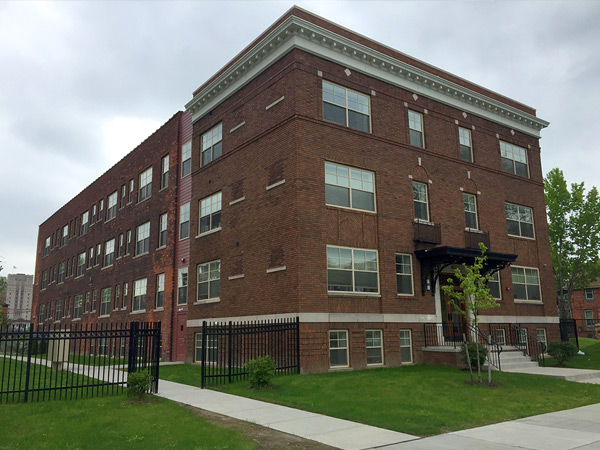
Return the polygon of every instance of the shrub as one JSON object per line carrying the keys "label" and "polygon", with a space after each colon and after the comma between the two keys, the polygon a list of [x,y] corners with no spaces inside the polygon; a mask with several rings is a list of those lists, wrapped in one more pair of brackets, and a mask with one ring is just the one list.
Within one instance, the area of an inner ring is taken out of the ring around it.
{"label": "shrub", "polygon": [[466,346],[468,346],[469,356],[471,363],[471,367],[476,368],[477,366],[477,345],[479,345],[479,352],[480,366],[482,366],[485,362],[487,354],[487,350],[485,346],[481,344],[477,344],[473,342],[469,342],[463,345],[462,350],[463,355],[462,362],[468,364],[466,352]]}
{"label": "shrub", "polygon": [[150,389],[152,381],[152,376],[147,369],[142,371],[133,372],[128,374],[127,385],[127,397],[136,397],[140,400],[144,399],[145,395]]}
{"label": "shrub", "polygon": [[259,357],[248,362],[245,367],[249,374],[249,388],[262,388],[271,385],[271,381],[275,374],[275,366],[273,361],[268,355],[263,357]]}
{"label": "shrub", "polygon": [[554,341],[549,344],[547,352],[548,354],[557,360],[559,366],[563,366],[565,362],[573,358],[577,353],[577,349],[575,345],[570,342]]}

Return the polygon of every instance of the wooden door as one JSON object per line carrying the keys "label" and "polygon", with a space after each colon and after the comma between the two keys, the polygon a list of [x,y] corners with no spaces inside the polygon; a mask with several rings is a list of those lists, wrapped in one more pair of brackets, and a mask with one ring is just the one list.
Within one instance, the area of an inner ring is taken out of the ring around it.
{"label": "wooden door", "polygon": [[176,353],[175,358],[176,361],[185,361],[186,357],[187,345],[187,311],[186,313],[177,315],[177,320],[175,334],[176,337],[175,350]]}

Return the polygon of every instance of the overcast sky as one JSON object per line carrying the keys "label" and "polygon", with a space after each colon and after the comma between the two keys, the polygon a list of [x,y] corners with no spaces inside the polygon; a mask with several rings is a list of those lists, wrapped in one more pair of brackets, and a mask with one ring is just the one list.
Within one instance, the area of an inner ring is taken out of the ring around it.
{"label": "overcast sky", "polygon": [[[294,1],[228,2],[76,2],[44,3],[0,1],[0,264],[4,266],[2,274],[34,271],[38,226],[47,218],[153,132],[191,99],[192,92],[292,6]],[[554,167],[562,167],[569,182],[585,181],[587,186],[599,185],[598,125],[597,120],[600,96],[600,1],[464,1],[328,2],[296,1],[299,6],[368,37],[537,109],[538,116],[552,123],[541,135],[543,173]]]}

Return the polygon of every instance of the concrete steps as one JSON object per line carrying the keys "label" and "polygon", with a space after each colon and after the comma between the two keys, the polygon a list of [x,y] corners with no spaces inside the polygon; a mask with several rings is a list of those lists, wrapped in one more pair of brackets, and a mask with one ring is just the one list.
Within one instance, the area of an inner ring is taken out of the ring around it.
{"label": "concrete steps", "polygon": [[[500,365],[502,371],[509,370],[513,370],[530,369],[537,368],[539,364],[535,361],[533,361],[527,356],[523,355],[523,353],[517,349],[504,347],[502,352],[500,354]],[[498,370],[496,367],[492,366],[492,370]],[[487,369],[487,366],[484,367]]]}

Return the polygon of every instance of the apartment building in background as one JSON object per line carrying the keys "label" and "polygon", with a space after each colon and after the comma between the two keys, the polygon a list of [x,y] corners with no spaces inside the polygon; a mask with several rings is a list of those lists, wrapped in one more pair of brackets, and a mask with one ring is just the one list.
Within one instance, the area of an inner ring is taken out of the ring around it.
{"label": "apartment building in background", "polygon": [[7,314],[8,320],[14,323],[27,322],[31,321],[31,315],[33,295],[33,275],[19,274],[8,274],[6,278],[6,285],[5,300],[8,305]]}
{"label": "apartment building in background", "polygon": [[[426,325],[466,325],[439,289],[458,265],[472,262],[482,241],[489,249],[487,270],[495,275],[489,287],[501,306],[482,314],[480,327],[501,341],[497,325],[517,323],[545,342],[559,338],[540,158],[540,131],[548,125],[532,108],[373,41],[295,6],[193,93],[184,113],[179,113],[140,146],[40,226],[36,271],[37,321],[101,321],[161,320],[165,336],[163,359],[196,361],[203,321],[242,321],[299,317],[302,372],[440,361],[440,355],[425,347]],[[167,154],[169,186],[159,189]],[[168,238],[163,249],[160,244],[163,228]]]}

